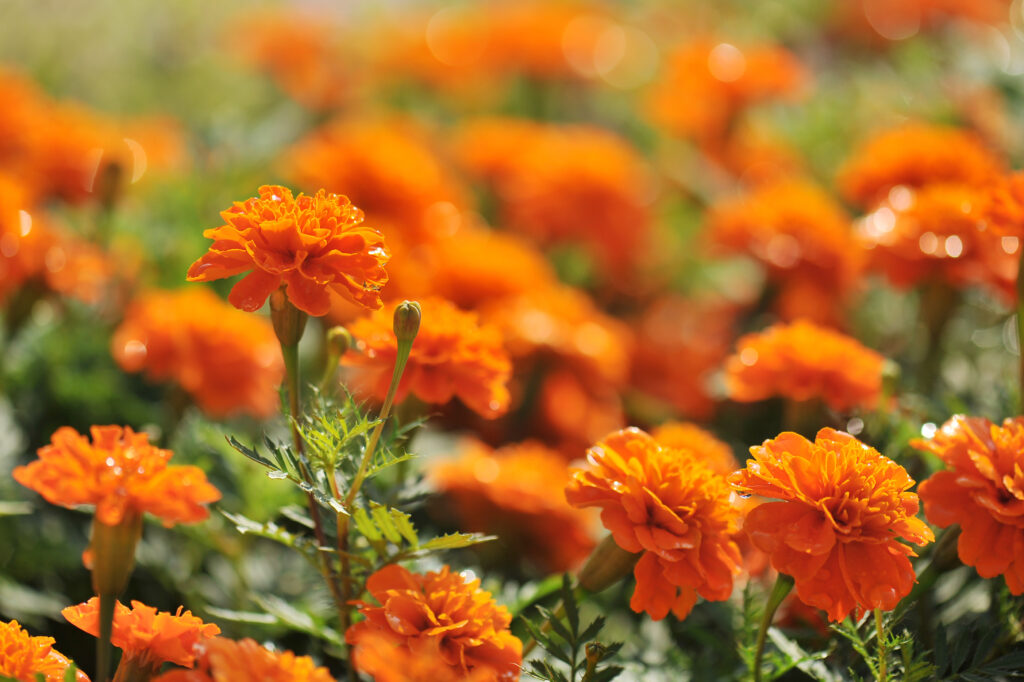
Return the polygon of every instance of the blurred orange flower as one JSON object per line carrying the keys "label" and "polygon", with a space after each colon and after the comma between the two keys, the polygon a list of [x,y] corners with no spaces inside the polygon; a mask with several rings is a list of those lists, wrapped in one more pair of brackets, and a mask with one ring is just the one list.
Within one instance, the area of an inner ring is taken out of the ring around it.
{"label": "blurred orange flower", "polygon": [[749,334],[738,339],[736,352],[726,361],[726,381],[731,399],[742,402],[755,402],[777,395],[795,401],[819,399],[837,412],[846,412],[856,408],[874,408],[881,397],[884,357],[850,337],[802,320],[787,324],[777,324],[760,333]]}
{"label": "blurred orange flower", "polygon": [[[138,601],[131,601],[131,609],[116,601],[111,640],[112,644],[123,651],[122,667],[128,664],[153,674],[165,661],[190,668],[195,661],[195,648],[208,639],[221,633],[218,625],[206,623],[179,607],[175,613],[161,612]],[[73,625],[94,636],[99,637],[99,597],[94,597],[86,602],[63,609],[61,613]]]}
{"label": "blurred orange flower", "polygon": [[776,46],[757,46],[741,48],[728,43],[709,40],[699,40],[680,47],[668,56],[664,74],[651,90],[648,107],[654,121],[676,135],[695,140],[703,146],[716,147],[727,138],[743,110],[761,101],[778,98],[792,98],[800,94],[809,79],[807,69],[789,52]]}
{"label": "blurred orange flower", "polygon": [[227,224],[204,231],[204,236],[214,240],[209,251],[192,264],[188,272],[188,281],[209,281],[233,276],[251,269],[250,273],[233,287],[228,299],[235,307],[251,312],[258,310],[275,289],[285,285],[288,298],[295,307],[313,316],[324,316],[330,309],[329,289],[371,310],[381,306],[380,291],[388,280],[384,265],[390,257],[382,236],[376,229],[362,225],[363,215],[346,197],[321,190],[311,197],[303,194],[294,197],[290,189],[279,186],[261,186],[257,197],[238,202],[220,214]]}
{"label": "blurred orange flower", "polygon": [[488,669],[478,668],[466,675],[460,670],[446,665],[440,651],[435,652],[411,651],[405,647],[395,645],[387,635],[368,633],[360,639],[352,654],[356,666],[364,673],[370,675],[375,682],[485,682],[495,679]]}
{"label": "blurred orange flower", "polygon": [[[0,621],[0,676],[11,678],[20,682],[36,682],[38,675],[42,676],[45,682],[64,682],[66,669],[72,662],[51,647],[56,641],[49,637],[32,637],[16,621],[4,622]],[[88,682],[88,677],[79,670],[75,679],[79,682]]]}
{"label": "blurred orange flower", "polygon": [[1017,240],[1017,245],[1024,237],[1024,172],[1017,172],[1006,176],[988,190],[982,214],[983,229],[999,237],[1007,237]]}
{"label": "blurred orange flower", "polygon": [[357,648],[368,638],[383,637],[394,645],[431,658],[439,655],[446,667],[464,675],[487,675],[483,678],[492,682],[510,682],[519,678],[522,659],[522,644],[509,630],[511,615],[505,607],[497,605],[489,593],[480,589],[480,581],[454,572],[445,566],[438,572],[415,574],[394,563],[379,570],[367,579],[367,589],[380,606],[362,603],[359,610],[366,618],[348,629],[345,641]]}
{"label": "blurred orange flower", "polygon": [[316,665],[309,656],[297,656],[290,651],[278,652],[269,650],[249,638],[237,641],[216,636],[200,644],[196,649],[196,661],[194,670],[173,670],[153,678],[153,682],[251,682],[257,680],[271,682],[336,682],[327,669]]}
{"label": "blurred orange flower", "polygon": [[587,557],[595,544],[591,532],[591,517],[565,503],[563,491],[569,479],[569,471],[562,454],[534,441],[508,445],[495,450],[476,440],[466,440],[460,447],[456,458],[443,460],[430,466],[430,477],[438,491],[454,502],[456,514],[464,530],[496,534],[508,546],[514,548],[549,574],[572,570]]}
{"label": "blurred orange flower", "polygon": [[662,447],[693,452],[706,464],[722,475],[729,475],[739,467],[731,448],[708,431],[692,423],[671,421],[662,424],[652,430],[651,435]]}
{"label": "blurred orange flower", "polygon": [[35,490],[51,503],[69,507],[86,504],[96,505],[96,520],[108,526],[117,526],[126,516],[148,512],[161,519],[167,527],[180,523],[193,523],[206,519],[209,513],[205,506],[220,499],[221,493],[208,482],[202,470],[193,466],[167,466],[173,452],[152,447],[145,433],[135,433],[130,427],[108,426],[92,426],[92,441],[69,427],[62,427],[53,434],[51,444],[38,449],[39,459],[25,466],[16,467],[12,474],[19,483]]}
{"label": "blurred orange flower", "polygon": [[268,320],[243,313],[224,302],[208,290],[197,287],[178,291],[154,291],[140,296],[127,309],[124,320],[114,333],[110,349],[121,368],[130,372],[146,371],[148,377],[156,381],[173,380],[188,392],[205,412],[216,418],[239,413],[247,413],[257,417],[266,417],[275,413],[279,404],[278,389],[285,373],[279,343]]}
{"label": "blurred orange flower", "polygon": [[[443,405],[456,396],[471,409],[485,418],[495,418],[508,410],[510,397],[507,385],[512,367],[496,327],[478,324],[476,314],[462,311],[444,299],[428,298],[421,301],[422,320],[395,398],[399,403],[411,392],[423,402]],[[351,377],[354,392],[383,402],[391,381],[397,350],[397,340],[393,331],[394,303],[352,323],[348,329],[358,341],[358,347],[342,357],[342,364],[352,368]]]}
{"label": "blurred orange flower", "polygon": [[935,539],[929,527],[916,516],[919,507],[917,495],[908,491],[915,483],[902,467],[846,433],[827,428],[819,431],[813,443],[795,433],[787,432],[750,449],[754,460],[748,460],[747,467],[731,476],[730,481],[739,492],[779,500],[759,505],[747,514],[745,529],[754,545],[770,555],[773,568],[794,578],[798,597],[807,604],[826,611],[831,621],[842,621],[852,610],[893,609],[909,592],[916,578],[908,556],[916,556],[912,548],[896,538],[922,546]]}
{"label": "blurred orange flower", "polygon": [[576,507],[601,507],[601,519],[619,547],[628,552],[642,554],[634,570],[637,585],[629,606],[638,613],[645,611],[655,620],[663,619],[670,610],[679,619],[686,618],[696,602],[698,594],[711,602],[725,600],[731,595],[734,577],[740,570],[740,552],[732,536],[737,532],[738,511],[730,502],[731,492],[725,480],[693,452],[663,446],[643,431],[630,428],[610,434],[587,451],[589,467],[575,472],[566,490],[567,500]]}
{"label": "blurred orange flower", "polygon": [[622,399],[617,388],[599,377],[591,376],[568,367],[556,367],[545,370],[541,381],[537,398],[537,419],[534,428],[538,436],[571,459],[578,457],[580,452],[604,434],[623,427],[626,423]]}
{"label": "blurred orange flower", "polygon": [[964,564],[975,567],[982,578],[992,578],[1002,574],[1012,594],[1017,595],[1024,593],[1024,452],[1024,417],[1007,419],[999,426],[984,418],[956,416],[945,423],[931,439],[910,441],[917,450],[934,453],[945,462],[947,468],[934,474],[920,485],[919,492],[928,521],[942,528],[959,523],[958,555]]}
{"label": "blurred orange flower", "polygon": [[872,208],[887,197],[894,198],[892,192],[901,192],[900,188],[916,189],[932,184],[958,184],[973,187],[985,186],[997,181],[1003,171],[1003,162],[970,132],[957,128],[921,123],[912,123],[882,131],[861,144],[847,160],[839,171],[837,182],[840,192],[845,199],[864,208]]}

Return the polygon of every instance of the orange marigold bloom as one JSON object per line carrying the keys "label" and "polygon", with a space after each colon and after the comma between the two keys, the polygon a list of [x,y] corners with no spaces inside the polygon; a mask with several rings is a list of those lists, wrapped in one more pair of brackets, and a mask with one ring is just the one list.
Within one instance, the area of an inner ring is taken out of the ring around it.
{"label": "orange marigold bloom", "polygon": [[495,450],[476,440],[468,440],[460,448],[457,458],[440,461],[430,467],[430,476],[437,490],[455,502],[455,512],[462,528],[470,531],[497,534],[506,546],[522,552],[531,561],[549,573],[564,572],[578,566],[589,554],[595,544],[591,532],[591,519],[587,514],[568,505],[562,493],[570,477],[564,456],[536,441],[507,445]]}
{"label": "orange marigold bloom", "polygon": [[880,132],[859,147],[840,169],[837,181],[840,192],[845,199],[866,208],[874,207],[897,187],[920,188],[932,184],[959,184],[975,187],[983,186],[996,181],[1002,173],[1003,162],[970,132],[958,128],[919,123],[913,123]]}
{"label": "orange marigold bloom", "polygon": [[509,630],[511,616],[506,607],[497,605],[489,592],[480,589],[480,580],[453,572],[445,565],[440,571],[416,574],[392,563],[367,578],[367,589],[380,606],[364,603],[359,606],[365,620],[350,627],[346,634],[346,642],[357,647],[368,638],[382,637],[392,644],[427,657],[440,657],[445,666],[464,675],[486,673],[484,679],[494,682],[509,682],[519,679],[523,645]]}
{"label": "orange marigold bloom", "polygon": [[731,474],[739,467],[731,447],[708,431],[692,423],[671,421],[660,425],[651,432],[651,436],[663,447],[693,451],[708,465],[717,472],[723,475]]}
{"label": "orange marigold bloom", "polygon": [[[195,648],[206,640],[221,633],[218,625],[206,623],[179,607],[175,613],[163,612],[138,601],[131,601],[131,609],[118,602],[115,606],[111,643],[123,651],[125,659],[129,659],[138,668],[154,671],[165,662],[191,667],[195,659]],[[94,597],[84,603],[62,609],[62,615],[73,625],[94,636],[99,637],[99,597]]]}
{"label": "orange marigold bloom", "polygon": [[622,399],[617,387],[599,377],[587,375],[567,367],[556,367],[545,372],[537,395],[537,417],[534,429],[538,437],[555,446],[569,459],[578,457],[579,452],[608,432],[625,427],[626,423]]}
{"label": "orange marigold bloom", "polygon": [[235,641],[221,637],[215,637],[200,644],[196,649],[196,661],[194,670],[174,670],[153,678],[153,682],[251,682],[257,680],[264,682],[336,682],[327,669],[316,665],[309,656],[297,656],[289,651],[280,652],[270,651],[251,639]]}
{"label": "orange marigold bloom", "polygon": [[945,462],[947,468],[934,474],[920,485],[919,492],[928,520],[941,528],[959,523],[958,555],[964,564],[975,567],[981,577],[990,578],[1003,575],[1012,594],[1017,595],[1024,593],[1024,452],[1024,417],[1005,419],[1001,426],[982,418],[958,415],[948,420],[930,440],[912,440],[911,445],[917,449],[935,454]]}
{"label": "orange marigold bloom", "polygon": [[489,670],[478,668],[466,675],[460,670],[447,666],[440,652],[432,653],[421,651],[413,652],[403,646],[396,646],[386,635],[375,635],[371,633],[361,638],[351,654],[359,669],[373,678],[374,682],[485,682],[494,679]]}
{"label": "orange marigold bloom", "polygon": [[943,281],[957,288],[972,285],[983,285],[1011,301],[1015,296],[1019,241],[1011,237],[1005,241],[994,231],[981,231],[987,199],[983,190],[962,185],[933,184],[918,190],[901,188],[890,193],[890,197],[859,223],[859,233],[862,241],[869,250],[871,268],[881,272],[895,286],[907,288],[929,281]]}
{"label": "orange marigold bloom", "polygon": [[737,351],[726,361],[726,379],[731,399],[742,402],[752,402],[778,396],[797,401],[819,399],[836,411],[845,412],[858,407],[871,408],[877,405],[881,394],[884,357],[844,334],[802,320],[787,324],[776,324],[762,332],[745,335],[737,341]]}
{"label": "orange marigold bloom", "polygon": [[269,321],[237,310],[206,289],[195,287],[179,291],[155,291],[142,295],[130,305],[111,342],[112,353],[122,369],[131,372],[145,371],[155,381],[173,380],[188,392],[205,412],[217,418],[243,412],[264,418],[275,413],[279,403],[278,389],[284,375],[284,367],[279,344]]}
{"label": "orange marigold bloom", "polygon": [[[63,682],[66,670],[71,663],[67,658],[52,648],[55,640],[49,637],[31,636],[15,621],[0,622],[0,676],[11,678],[20,682],[36,682],[37,675],[42,675],[46,682]],[[89,682],[88,677],[79,670],[75,679],[79,682]]]}
{"label": "orange marigold bloom", "polygon": [[209,513],[205,505],[221,499],[220,492],[208,482],[202,470],[193,466],[167,466],[173,452],[151,446],[145,433],[135,433],[130,427],[110,426],[94,426],[90,429],[93,442],[70,427],[62,427],[53,434],[51,444],[38,449],[39,459],[25,466],[16,467],[12,474],[19,483],[35,490],[51,503],[69,507],[86,504],[96,505],[96,520],[108,526],[117,526],[129,515],[147,512],[159,517],[167,527],[180,523],[193,523],[206,519]]}
{"label": "orange marigold bloom", "polygon": [[897,537],[921,546],[935,539],[929,527],[916,516],[919,508],[917,495],[908,491],[915,483],[902,467],[846,433],[827,428],[819,431],[814,442],[790,431],[751,449],[752,458],[746,468],[733,474],[729,480],[739,492],[779,500],[759,505],[746,516],[745,529],[754,545],[770,555],[772,566],[779,572],[794,577],[798,597],[807,604],[826,611],[831,621],[842,621],[852,610],[892,609],[908,594],[916,578],[908,556],[916,556],[911,547],[898,541]]}
{"label": "orange marigold bloom", "polygon": [[[399,403],[410,392],[426,403],[445,404],[455,396],[477,413],[488,418],[498,417],[508,409],[510,397],[507,385],[512,367],[498,331],[494,326],[478,324],[475,313],[461,311],[444,299],[428,298],[421,301],[422,320],[395,398]],[[351,324],[348,329],[358,341],[358,347],[342,357],[342,364],[353,367],[352,377],[355,392],[383,401],[390,384],[397,351],[397,340],[393,331],[394,303]]]}
{"label": "orange marigold bloom", "polygon": [[679,620],[687,617],[699,595],[710,601],[723,601],[731,595],[734,576],[739,572],[740,552],[732,536],[737,532],[738,511],[730,502],[731,493],[726,480],[692,451],[666,447],[639,429],[631,428],[611,433],[587,451],[589,468],[576,471],[565,492],[568,500],[573,506],[601,508],[601,519],[619,547],[631,553],[642,553],[634,571],[636,586],[630,605],[635,612],[646,611],[655,621],[664,618],[670,610]]}
{"label": "orange marigold bloom", "polygon": [[209,251],[192,264],[188,272],[188,281],[209,281],[233,276],[251,269],[251,273],[233,286],[228,300],[236,307],[251,312],[258,310],[274,290],[284,284],[288,298],[295,307],[313,316],[324,316],[330,309],[329,289],[372,310],[381,306],[380,291],[388,279],[384,266],[390,256],[381,233],[362,224],[364,214],[345,197],[320,190],[313,196],[293,195],[290,189],[279,186],[260,186],[258,196],[238,203],[220,214],[227,224],[204,231],[204,236],[214,240]]}

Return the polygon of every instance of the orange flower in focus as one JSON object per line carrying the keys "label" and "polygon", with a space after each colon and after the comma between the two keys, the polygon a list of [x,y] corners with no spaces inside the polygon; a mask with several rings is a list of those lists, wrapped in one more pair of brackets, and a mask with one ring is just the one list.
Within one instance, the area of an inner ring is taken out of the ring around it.
{"label": "orange flower in focus", "polygon": [[932,184],[958,184],[973,187],[983,186],[996,182],[1002,174],[1003,162],[986,148],[980,140],[967,131],[951,127],[918,123],[912,123],[884,131],[869,139],[859,147],[840,169],[837,181],[840,192],[845,199],[866,208],[873,208],[897,187],[920,188]]}
{"label": "orange flower in focus", "polygon": [[112,353],[123,370],[131,372],[146,371],[148,377],[156,381],[173,380],[188,392],[205,412],[217,418],[243,412],[259,417],[268,417],[276,412],[279,402],[278,389],[285,373],[279,343],[268,320],[238,311],[206,289],[192,288],[173,292],[152,292],[142,295],[130,305],[111,342]]}
{"label": "orange flower in focus", "polygon": [[[129,660],[136,668],[155,672],[165,661],[190,668],[195,660],[195,648],[206,640],[220,634],[220,628],[214,624],[208,624],[179,607],[176,613],[159,612],[154,608],[133,600],[130,609],[118,601],[115,606],[111,643],[124,651],[123,667]],[[84,603],[63,609],[61,613],[73,625],[94,636],[99,637],[99,597],[94,597]]]}
{"label": "orange flower in focus", "polygon": [[698,455],[703,462],[722,475],[729,475],[739,467],[731,448],[708,431],[688,422],[667,422],[658,426],[650,434],[662,447],[675,449],[688,450]]}
{"label": "orange flower in focus", "polygon": [[840,206],[821,189],[807,181],[789,180],[764,185],[743,196],[719,203],[711,209],[709,221],[710,238],[717,244],[733,252],[748,253],[768,267],[769,276],[783,287],[779,303],[790,301],[790,290],[800,289],[802,281],[811,284],[809,289],[820,293],[816,300],[824,299],[825,305],[805,306],[803,311],[816,315],[816,322],[831,323],[839,321],[838,307],[857,285],[864,258],[854,239],[851,221]]}
{"label": "orange flower in focus", "polygon": [[[63,682],[65,678],[65,671],[71,663],[67,658],[52,648],[55,640],[49,637],[32,637],[16,621],[4,622],[0,621],[0,676],[11,678],[20,682],[36,682],[38,674],[47,682]],[[78,671],[75,679],[79,682],[90,682],[85,674]]]}
{"label": "orange flower in focus", "polygon": [[283,285],[290,301],[297,308],[313,316],[324,316],[330,309],[329,289],[371,310],[381,307],[380,291],[388,279],[383,266],[390,256],[379,231],[361,224],[364,216],[346,197],[321,190],[311,197],[303,194],[294,197],[290,189],[279,186],[260,186],[258,197],[239,202],[221,213],[226,225],[204,231],[204,236],[214,240],[209,251],[189,267],[187,280],[192,281],[209,281],[233,276],[251,269],[251,273],[233,286],[228,300],[236,307],[251,313],[258,310],[274,290]]}
{"label": "orange flower in focus", "polygon": [[508,547],[517,550],[548,573],[558,573],[574,569],[588,556],[595,544],[591,534],[591,518],[585,513],[569,506],[564,500],[563,491],[570,477],[563,455],[534,440],[493,450],[479,441],[470,440],[463,444],[457,458],[441,461],[431,466],[430,476],[437,490],[454,502],[461,528],[469,531],[497,534]]}
{"label": "orange flower in focus", "polygon": [[[429,298],[421,301],[422,320],[395,398],[397,404],[411,392],[425,403],[444,404],[456,396],[471,409],[485,418],[498,417],[508,409],[510,397],[507,385],[512,367],[497,328],[478,324],[476,314],[462,311],[443,299]],[[354,392],[383,402],[391,381],[397,350],[397,340],[393,331],[393,317],[397,302],[351,324],[348,329],[358,341],[358,347],[342,357],[342,365],[352,366],[352,384]]]}
{"label": "orange flower in focus", "polygon": [[910,444],[917,449],[935,454],[945,462],[947,468],[934,474],[920,485],[919,492],[928,520],[941,528],[959,523],[958,555],[964,564],[975,567],[980,577],[989,578],[1003,575],[1012,594],[1017,595],[1024,593],[1024,452],[1024,418],[1005,419],[1001,426],[982,418],[954,416],[929,440],[917,439]]}
{"label": "orange flower in focus", "polygon": [[830,620],[841,621],[852,611],[891,610],[908,594],[916,579],[908,556],[916,556],[911,547],[898,541],[897,537],[921,546],[935,539],[929,527],[916,516],[919,507],[917,495],[908,490],[915,484],[903,468],[846,433],[827,428],[819,431],[813,443],[790,431],[751,449],[753,460],[729,479],[738,492],[779,500],[759,505],[746,515],[745,530],[755,546],[770,555],[772,566],[779,572],[794,577],[798,597],[807,604],[826,611]]}
{"label": "orange flower in focus", "polygon": [[176,523],[193,523],[206,519],[209,513],[204,505],[220,500],[220,492],[208,482],[202,470],[193,466],[167,466],[173,452],[152,447],[145,433],[135,433],[130,427],[108,426],[92,426],[92,441],[69,427],[62,427],[53,434],[51,444],[38,449],[39,459],[25,466],[16,467],[12,475],[20,483],[39,492],[49,502],[67,507],[88,504],[96,506],[96,520],[108,526],[117,526],[128,516],[148,512],[159,517],[168,528]]}
{"label": "orange flower in focus", "polygon": [[807,71],[790,52],[774,46],[752,47],[741,49],[731,44],[702,40],[681,47],[668,57],[666,71],[652,90],[649,101],[649,111],[656,122],[678,136],[693,139],[702,145],[716,147],[727,138],[737,118],[744,109],[762,101],[778,98],[793,98],[803,90],[808,79]]}
{"label": "orange flower in focus", "polygon": [[642,554],[634,570],[637,585],[629,605],[636,612],[646,611],[655,621],[664,618],[670,610],[679,620],[688,616],[699,595],[710,601],[723,601],[731,595],[734,575],[739,572],[740,552],[732,536],[737,532],[738,511],[730,502],[731,492],[725,480],[693,452],[663,446],[643,431],[631,428],[611,433],[587,451],[590,467],[575,472],[566,490],[566,497],[573,506],[601,508],[601,519],[619,547],[628,552]]}
{"label": "orange flower in focus", "polygon": [[846,412],[858,407],[871,408],[876,407],[881,395],[884,357],[848,336],[802,320],[789,324],[777,324],[760,333],[748,334],[738,340],[736,353],[726,361],[726,381],[731,399],[742,402],[755,402],[777,395],[795,401],[819,399],[837,412]]}
{"label": "orange flower in focus", "polygon": [[870,253],[870,267],[883,273],[894,286],[909,288],[925,282],[943,281],[956,288],[972,285],[983,285],[1011,301],[1015,296],[1019,241],[1014,236],[1004,240],[994,231],[981,231],[987,197],[983,190],[966,186],[933,184],[918,190],[901,189],[890,192],[890,197],[859,223],[860,238]]}
{"label": "orange flower in focus", "polygon": [[353,625],[346,633],[346,641],[358,649],[366,639],[381,638],[416,655],[431,659],[439,656],[445,667],[463,675],[475,674],[491,682],[509,682],[519,679],[522,660],[522,644],[509,630],[511,615],[505,607],[497,605],[489,593],[480,589],[480,579],[468,579],[445,566],[438,572],[414,574],[394,563],[379,570],[367,579],[367,589],[380,606],[364,603],[359,607],[366,620]]}
{"label": "orange flower in focus", "polygon": [[327,669],[316,665],[309,656],[297,656],[290,651],[278,652],[268,650],[250,638],[236,641],[217,636],[197,646],[195,670],[174,670],[153,678],[153,682],[250,682],[258,680],[262,682],[336,682]]}

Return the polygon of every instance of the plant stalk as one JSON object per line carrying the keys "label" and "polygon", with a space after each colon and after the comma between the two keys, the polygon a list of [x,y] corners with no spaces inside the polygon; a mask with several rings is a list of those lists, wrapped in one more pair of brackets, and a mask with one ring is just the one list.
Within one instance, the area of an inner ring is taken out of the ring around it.
{"label": "plant stalk", "polygon": [[96,681],[101,682],[107,682],[110,678],[112,646],[111,644],[113,617],[117,601],[116,595],[102,592],[99,596],[100,605],[99,620],[99,637],[97,641],[97,664]]}
{"label": "plant stalk", "polygon": [[877,680],[880,682],[886,682],[887,678],[887,655],[885,643],[885,631],[882,612],[881,609],[875,608],[874,613],[878,643],[878,657],[879,663]]}
{"label": "plant stalk", "polygon": [[791,590],[794,584],[794,579],[790,576],[780,573],[777,578],[767,602],[761,623],[759,628],[755,645],[755,652],[753,670],[753,676],[754,682],[761,682],[761,665],[768,629],[779,606]]}

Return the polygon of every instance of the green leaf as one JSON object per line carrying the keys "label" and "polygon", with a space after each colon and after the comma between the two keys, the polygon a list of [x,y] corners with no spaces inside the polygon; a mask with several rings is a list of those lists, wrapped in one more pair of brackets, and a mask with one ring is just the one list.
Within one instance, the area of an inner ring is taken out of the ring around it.
{"label": "green leaf", "polygon": [[388,541],[396,545],[402,545],[402,537],[394,523],[393,518],[388,507],[371,501],[370,506],[370,513],[377,526]]}
{"label": "green leaf", "polygon": [[422,544],[419,548],[420,552],[432,552],[444,550],[457,549],[468,547],[485,542],[496,540],[497,536],[488,536],[476,533],[464,533],[454,532],[433,538]]}
{"label": "green leaf", "polygon": [[382,540],[382,535],[376,525],[370,518],[368,513],[363,507],[358,507],[353,513],[353,520],[358,531],[369,540],[374,541]]}
{"label": "green leaf", "polygon": [[206,610],[210,615],[220,620],[249,624],[260,625],[272,625],[278,623],[279,619],[275,616],[267,613],[253,612],[247,612],[225,609],[214,607],[207,607]]}
{"label": "green leaf", "polygon": [[0,501],[0,517],[7,516],[25,515],[32,513],[33,507],[30,503],[24,502],[4,502]]}
{"label": "green leaf", "polygon": [[570,629],[575,638],[579,633],[579,615],[570,577],[567,573],[562,575],[562,585],[561,589],[562,599]]}

